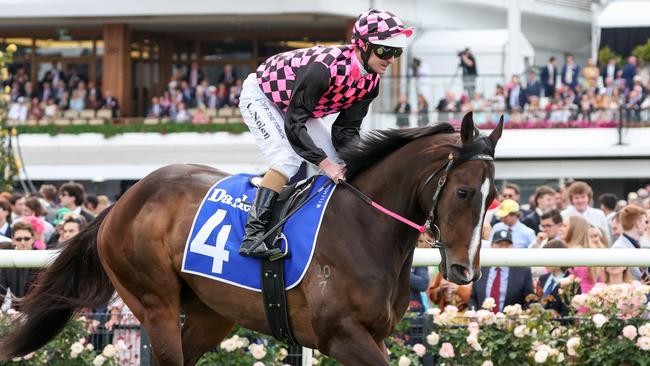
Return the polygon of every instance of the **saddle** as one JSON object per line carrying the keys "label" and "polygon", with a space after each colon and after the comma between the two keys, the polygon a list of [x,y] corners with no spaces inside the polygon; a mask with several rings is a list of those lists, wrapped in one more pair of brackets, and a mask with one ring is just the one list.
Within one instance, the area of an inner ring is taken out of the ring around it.
{"label": "saddle", "polygon": [[261,259],[262,277],[261,281],[265,312],[273,336],[277,339],[290,345],[297,344],[293,335],[289,324],[284,275],[284,259],[291,255],[290,250],[290,244],[282,232],[283,224],[279,224],[295,209],[310,198],[309,194],[316,180],[316,175],[305,180],[286,186],[280,194],[274,206],[272,218],[266,230],[272,230],[264,241],[268,248],[281,248],[281,242],[285,241],[285,248],[280,256]]}

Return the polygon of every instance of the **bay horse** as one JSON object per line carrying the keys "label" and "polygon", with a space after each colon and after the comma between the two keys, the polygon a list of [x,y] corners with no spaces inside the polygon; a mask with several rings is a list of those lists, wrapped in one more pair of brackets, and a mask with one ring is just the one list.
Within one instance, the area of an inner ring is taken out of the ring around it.
{"label": "bay horse", "polygon": [[[184,246],[200,201],[211,186],[227,174],[206,166],[190,165],[172,165],[156,170],[133,186],[111,207],[105,210],[65,247],[55,261],[38,277],[32,290],[22,301],[24,316],[0,344],[0,360],[26,354],[43,346],[61,330],[80,306],[97,307],[108,302],[115,290],[142,323],[150,339],[158,365],[194,365],[201,356],[227,336],[235,324],[269,334],[261,294],[180,271]],[[360,202],[350,188],[338,187],[331,198],[318,235],[314,257],[302,282],[287,293],[290,324],[299,344],[319,350],[346,365],[389,365],[383,340],[390,335],[406,311],[409,300],[409,277],[418,232]],[[424,222],[429,212],[437,213],[429,228],[436,230],[445,260],[439,268],[444,277],[459,284],[467,284],[480,276],[480,235],[485,209],[495,196],[493,152],[502,133],[503,119],[489,136],[479,134],[473,123],[471,113],[464,117],[459,134],[450,124],[400,130],[375,131],[353,146],[340,152],[348,167],[347,181],[385,207],[418,222]],[[179,320],[182,310],[186,317],[182,327]],[[449,165],[451,153],[457,159]]]}

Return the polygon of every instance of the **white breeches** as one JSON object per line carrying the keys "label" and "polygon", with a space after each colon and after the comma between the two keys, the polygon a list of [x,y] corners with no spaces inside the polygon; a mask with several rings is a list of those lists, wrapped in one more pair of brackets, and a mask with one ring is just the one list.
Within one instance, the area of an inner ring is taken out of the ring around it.
{"label": "white breeches", "polygon": [[[296,174],[303,160],[294,150],[287,138],[284,126],[284,115],[270,99],[266,96],[258,85],[255,73],[251,73],[243,83],[239,106],[245,123],[255,138],[256,142],[265,158],[270,169],[274,169],[289,178]],[[331,160],[341,163],[331,140],[331,130],[321,118],[311,118],[305,123],[309,135],[317,146],[323,150]]]}

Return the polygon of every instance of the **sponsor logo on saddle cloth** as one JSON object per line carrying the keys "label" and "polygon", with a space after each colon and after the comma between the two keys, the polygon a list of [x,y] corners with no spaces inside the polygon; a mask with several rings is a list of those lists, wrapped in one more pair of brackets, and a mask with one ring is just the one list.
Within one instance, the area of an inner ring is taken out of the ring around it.
{"label": "sponsor logo on saddle cloth", "polygon": [[[240,174],[222,179],[209,189],[197,212],[186,244],[181,272],[194,274],[255,291],[261,291],[261,271],[259,259],[241,256],[237,253],[244,234],[244,229],[251,203],[254,199],[257,188],[250,183],[252,175]],[[330,185],[307,203],[295,214],[286,221],[283,231],[287,241],[283,240],[281,245],[284,250],[288,242],[291,257],[284,260],[285,288],[291,289],[300,283],[313,256],[316,240],[325,210],[335,186]],[[322,176],[317,178],[310,195],[328,181],[327,177]]]}

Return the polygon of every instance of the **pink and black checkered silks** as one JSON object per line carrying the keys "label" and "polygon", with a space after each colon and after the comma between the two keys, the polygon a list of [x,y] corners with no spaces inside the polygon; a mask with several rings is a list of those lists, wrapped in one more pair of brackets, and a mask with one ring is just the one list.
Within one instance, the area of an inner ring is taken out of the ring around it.
{"label": "pink and black checkered silks", "polygon": [[370,42],[382,40],[394,37],[400,34],[405,34],[408,38],[413,34],[413,28],[406,28],[402,21],[394,14],[388,11],[371,9],[361,14],[356,20],[352,33],[352,43],[362,47],[366,41]]}
{"label": "pink and black checkered silks", "polygon": [[355,45],[331,47],[316,46],[311,48],[294,50],[272,56],[257,68],[257,80],[262,90],[269,99],[274,102],[280,111],[287,112],[296,76],[305,66],[315,62],[321,63],[329,69],[330,75],[330,85],[328,89],[321,97],[312,114],[315,119],[344,110],[360,100],[378,86],[380,76],[371,72],[362,77],[357,65],[353,60]]}

